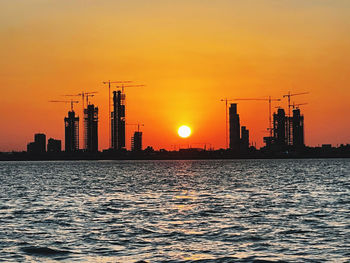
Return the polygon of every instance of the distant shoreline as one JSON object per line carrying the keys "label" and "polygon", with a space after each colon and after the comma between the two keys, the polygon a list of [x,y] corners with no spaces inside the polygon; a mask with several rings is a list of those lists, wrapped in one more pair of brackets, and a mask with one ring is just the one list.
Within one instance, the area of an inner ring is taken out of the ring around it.
{"label": "distant shoreline", "polygon": [[123,151],[116,152],[114,151],[107,151],[91,153],[87,152],[77,152],[39,153],[17,152],[9,152],[11,153],[0,152],[0,161],[47,161],[70,160],[206,160],[229,159],[301,159],[324,158],[350,158],[350,146],[345,146],[345,147],[322,149],[322,147],[314,148],[306,148],[301,151],[285,152],[267,152],[260,150],[256,150],[245,153],[236,153],[229,150],[217,150],[209,151],[203,150],[201,151],[188,149],[180,151],[164,151],[166,150],[148,152],[144,151],[139,152]]}

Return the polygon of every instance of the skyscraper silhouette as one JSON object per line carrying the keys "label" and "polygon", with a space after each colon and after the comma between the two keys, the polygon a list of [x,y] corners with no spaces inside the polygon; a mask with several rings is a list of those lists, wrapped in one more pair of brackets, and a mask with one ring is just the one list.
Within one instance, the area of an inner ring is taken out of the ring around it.
{"label": "skyscraper silhouette", "polygon": [[241,129],[241,137],[240,152],[246,153],[248,151],[249,147],[249,130],[245,127],[247,126],[242,126]]}
{"label": "skyscraper silhouette", "polygon": [[78,151],[79,149],[79,117],[75,117],[75,112],[73,111],[69,111],[68,113],[68,117],[65,117],[64,121],[65,123],[65,151],[67,152],[71,152]]}
{"label": "skyscraper silhouette", "polygon": [[303,147],[304,145],[304,116],[301,115],[300,110],[301,109],[294,109],[293,111],[292,122],[292,126],[293,142],[293,146],[297,148]]}
{"label": "skyscraper silhouette", "polygon": [[124,148],[125,148],[125,103],[124,105],[125,98],[125,94],[123,93],[119,90],[120,91],[113,91],[113,109],[111,121],[111,137],[112,143],[111,143],[113,151],[114,150],[120,150]]}
{"label": "skyscraper silhouette", "polygon": [[85,147],[86,151],[91,152],[97,152],[98,150],[98,107],[96,107],[92,104],[88,105],[86,109],[84,109],[84,129]]}
{"label": "skyscraper silhouette", "polygon": [[230,105],[229,112],[229,140],[230,138],[229,144],[229,148],[234,151],[237,152],[239,152],[240,142],[240,121],[239,116],[237,113],[237,105],[238,104],[234,103]]}
{"label": "skyscraper silhouette", "polygon": [[287,145],[287,141],[288,141],[286,137],[288,123],[288,119],[286,118],[284,109],[280,108],[279,108],[276,113],[273,114],[273,128],[274,140],[274,144],[275,144],[280,147],[284,147]]}

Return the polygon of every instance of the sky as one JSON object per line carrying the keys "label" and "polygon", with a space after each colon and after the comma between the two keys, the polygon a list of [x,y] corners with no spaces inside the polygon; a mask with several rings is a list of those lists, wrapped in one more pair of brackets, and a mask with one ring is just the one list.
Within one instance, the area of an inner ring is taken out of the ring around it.
{"label": "sky", "polygon": [[[220,99],[275,97],[283,100],[273,104],[273,111],[279,106],[286,109],[287,100],[281,98],[288,93],[308,92],[310,94],[292,97],[292,103],[309,103],[300,107],[305,117],[305,143],[311,147],[326,143],[337,144],[350,143],[350,88],[350,0],[127,0],[0,0],[0,117],[0,151],[21,151],[26,149],[27,142],[33,141],[34,133],[45,133],[48,138],[64,139],[64,119],[71,105],[63,103],[50,103],[49,100],[65,100],[64,94],[75,94],[85,90],[98,92],[91,100],[99,109],[99,150],[109,148],[108,113],[108,90],[103,81],[131,80],[145,87],[131,87],[126,89],[126,112],[127,124],[143,123],[143,147],[152,146],[156,149],[173,149],[177,147],[210,145],[216,149],[225,147],[225,103]],[[268,103],[264,101],[239,101],[238,107],[241,123],[250,130],[250,142],[263,147],[263,137],[268,135]],[[192,136],[184,140],[177,135],[177,127],[188,124],[192,130]],[[127,148],[130,148],[130,137],[137,126],[127,125]],[[74,108],[81,117],[82,109],[78,103]]]}

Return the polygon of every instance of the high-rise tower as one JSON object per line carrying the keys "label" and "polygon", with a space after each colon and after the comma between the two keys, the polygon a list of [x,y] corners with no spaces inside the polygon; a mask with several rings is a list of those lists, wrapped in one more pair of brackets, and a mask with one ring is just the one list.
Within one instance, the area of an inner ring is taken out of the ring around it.
{"label": "high-rise tower", "polygon": [[65,151],[67,152],[71,152],[78,151],[79,149],[79,117],[75,117],[75,113],[73,110],[68,112],[68,117],[65,117],[64,121],[65,123]]}
{"label": "high-rise tower", "polygon": [[247,126],[242,126],[241,129],[241,138],[240,151],[244,153],[248,151],[249,149],[249,130],[245,127]]}
{"label": "high-rise tower", "polygon": [[301,115],[300,110],[301,109],[294,109],[293,111],[292,122],[293,146],[298,148],[299,147],[303,147],[304,145],[304,116]]}
{"label": "high-rise tower", "polygon": [[286,118],[284,109],[280,108],[276,111],[278,112],[273,114],[273,125],[274,139],[274,143],[281,147],[283,147],[287,145],[287,141],[288,141],[286,137],[288,121],[288,119]]}
{"label": "high-rise tower", "polygon": [[124,148],[125,148],[125,98],[125,94],[119,90],[117,91],[113,91],[113,111],[111,114],[111,145],[113,150],[120,150]]}
{"label": "high-rise tower", "polygon": [[234,103],[230,105],[229,112],[229,145],[230,149],[234,151],[239,152],[240,142],[240,123],[239,116],[237,113],[237,105],[238,104]]}
{"label": "high-rise tower", "polygon": [[88,105],[86,109],[84,109],[84,129],[85,147],[86,151],[91,152],[97,152],[98,150],[98,107],[96,107],[92,104]]}

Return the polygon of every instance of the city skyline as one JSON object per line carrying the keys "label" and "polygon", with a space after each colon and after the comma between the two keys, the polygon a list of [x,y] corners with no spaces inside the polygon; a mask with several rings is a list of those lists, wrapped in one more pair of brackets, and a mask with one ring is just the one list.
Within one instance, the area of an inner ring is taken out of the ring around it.
{"label": "city skyline", "polygon": [[[44,133],[49,138],[64,140],[64,118],[67,114],[70,105],[48,103],[49,100],[63,100],[62,95],[90,91],[99,92],[90,101],[99,109],[98,116],[99,150],[109,148],[108,107],[108,93],[103,81],[131,80],[147,86],[130,88],[126,92],[126,122],[143,124],[142,146],[148,147],[172,149],[172,145],[209,143],[215,148],[225,148],[225,104],[219,100],[226,98],[265,98],[269,96],[282,99],[281,103],[273,102],[273,112],[278,110],[274,107],[281,106],[287,111],[287,99],[282,97],[290,91],[295,93],[309,91],[309,95],[294,98],[292,103],[309,103],[301,108],[305,119],[305,144],[313,147],[327,142],[334,145],[350,143],[348,115],[350,94],[347,89],[350,83],[349,71],[350,67],[350,38],[348,32],[350,21],[348,14],[350,3],[346,1],[310,1],[306,3],[290,1],[275,3],[271,1],[248,1],[244,3],[228,1],[178,1],[174,3],[167,1],[152,1],[153,5],[148,5],[146,1],[102,1],[97,6],[91,1],[81,2],[51,1],[51,5],[41,1],[3,1],[0,5],[3,14],[0,26],[3,47],[0,52],[2,56],[0,85],[3,93],[0,99],[0,108],[3,120],[0,131],[0,151],[23,151],[35,133]],[[264,145],[263,138],[268,135],[268,106],[266,102],[239,102],[239,116],[249,130],[250,141],[260,147]],[[188,139],[180,139],[176,131],[181,124],[190,126],[193,133]],[[126,145],[129,150],[135,127],[126,126]],[[74,107],[82,123],[81,104]]]}

